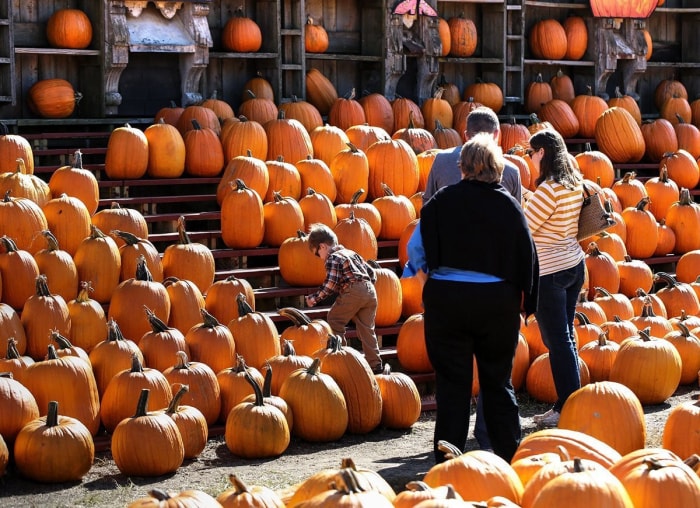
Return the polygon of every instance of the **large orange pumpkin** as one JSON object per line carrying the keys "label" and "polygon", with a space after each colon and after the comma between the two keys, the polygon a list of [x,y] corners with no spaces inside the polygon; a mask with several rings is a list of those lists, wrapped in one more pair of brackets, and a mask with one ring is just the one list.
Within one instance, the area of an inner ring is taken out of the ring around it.
{"label": "large orange pumpkin", "polygon": [[256,52],[262,47],[262,34],[259,26],[254,20],[245,16],[241,7],[234,14],[226,23],[223,30],[222,37],[222,44],[225,49],[236,52]]}
{"label": "large orange pumpkin", "polygon": [[63,79],[55,78],[38,81],[33,84],[28,91],[28,101],[30,109],[37,114],[45,118],[65,118],[70,116],[74,111],[76,105],[82,97],[81,93],[75,91],[71,83]]}
{"label": "large orange pumpkin", "polygon": [[470,19],[465,18],[463,12],[460,16],[451,18],[447,21],[450,33],[450,48],[449,55],[457,57],[469,57],[473,55],[476,49],[478,40],[477,29],[475,23]]}
{"label": "large orange pumpkin", "polygon": [[58,9],[49,18],[47,22],[46,29],[47,40],[52,47],[72,49],[85,49],[90,45],[93,32],[90,20],[86,13],[78,9]]}

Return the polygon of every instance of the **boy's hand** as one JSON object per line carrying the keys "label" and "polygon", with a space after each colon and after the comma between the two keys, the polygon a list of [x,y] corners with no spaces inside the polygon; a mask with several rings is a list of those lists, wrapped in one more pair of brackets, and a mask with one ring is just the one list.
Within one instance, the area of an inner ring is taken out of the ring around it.
{"label": "boy's hand", "polygon": [[309,295],[307,295],[304,297],[306,305],[309,307],[313,307],[313,305],[310,301],[310,299]]}

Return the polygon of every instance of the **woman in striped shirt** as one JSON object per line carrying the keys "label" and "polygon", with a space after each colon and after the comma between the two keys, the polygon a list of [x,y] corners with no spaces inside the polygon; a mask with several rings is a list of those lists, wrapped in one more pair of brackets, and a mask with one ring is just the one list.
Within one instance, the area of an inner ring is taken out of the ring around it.
{"label": "woman in striped shirt", "polygon": [[578,219],[582,203],[582,176],[572,163],[563,138],[557,131],[548,129],[537,132],[530,139],[530,158],[540,174],[536,181],[537,187],[525,206],[525,214],[539,257],[540,276],[538,308],[535,314],[543,341],[549,351],[549,359],[558,399],[552,408],[545,413],[534,417],[534,422],[543,427],[552,427],[557,425],[562,406],[570,394],[580,387],[578,356],[574,332],[574,318],[576,303],[584,281],[585,255],[577,241]]}

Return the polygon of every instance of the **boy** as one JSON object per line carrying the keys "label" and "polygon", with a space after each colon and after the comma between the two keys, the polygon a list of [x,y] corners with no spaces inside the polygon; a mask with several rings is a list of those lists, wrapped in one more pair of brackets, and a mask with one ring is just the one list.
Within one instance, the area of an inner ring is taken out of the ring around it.
{"label": "boy", "polygon": [[346,324],[351,320],[355,323],[358,336],[361,342],[365,358],[375,374],[382,373],[382,363],[379,353],[378,341],[374,330],[377,307],[377,298],[374,286],[376,275],[374,269],[366,263],[359,254],[339,244],[336,234],[325,224],[312,224],[308,236],[309,249],[324,261],[327,274],[324,282],[317,292],[305,297],[306,304],[311,308],[320,301],[334,294],[338,295],[328,313],[327,320],[334,334],[344,337]]}

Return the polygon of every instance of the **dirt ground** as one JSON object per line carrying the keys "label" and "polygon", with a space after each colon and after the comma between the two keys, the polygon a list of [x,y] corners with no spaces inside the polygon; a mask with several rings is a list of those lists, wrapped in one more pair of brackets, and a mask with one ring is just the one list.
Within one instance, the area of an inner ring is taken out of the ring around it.
{"label": "dirt ground", "polygon": [[[198,489],[215,496],[229,487],[228,476],[234,473],[248,485],[263,485],[276,490],[281,490],[297,483],[314,473],[327,468],[339,468],[342,458],[351,457],[357,466],[377,471],[397,492],[404,489],[407,482],[421,478],[433,466],[432,447],[434,412],[425,412],[412,428],[405,431],[378,429],[366,435],[345,435],[340,441],[329,443],[308,443],[293,438],[289,447],[281,457],[270,460],[244,460],[232,455],[227,448],[222,435],[210,437],[207,447],[198,459],[186,461],[175,474],[153,478],[127,477],[119,472],[108,451],[97,453],[93,467],[81,483],[47,485],[25,480],[10,466],[8,473],[0,482],[0,504],[3,508],[18,507],[124,507],[134,500],[147,495],[147,491],[155,487],[171,491]],[[664,404],[644,407],[647,426],[647,446],[660,446],[664,423],[672,407],[693,397],[698,391],[697,385],[682,387]],[[547,409],[548,405],[535,402],[524,394],[519,394],[523,432],[527,434],[536,430],[531,416]],[[475,439],[470,439],[467,447],[476,447]]]}

